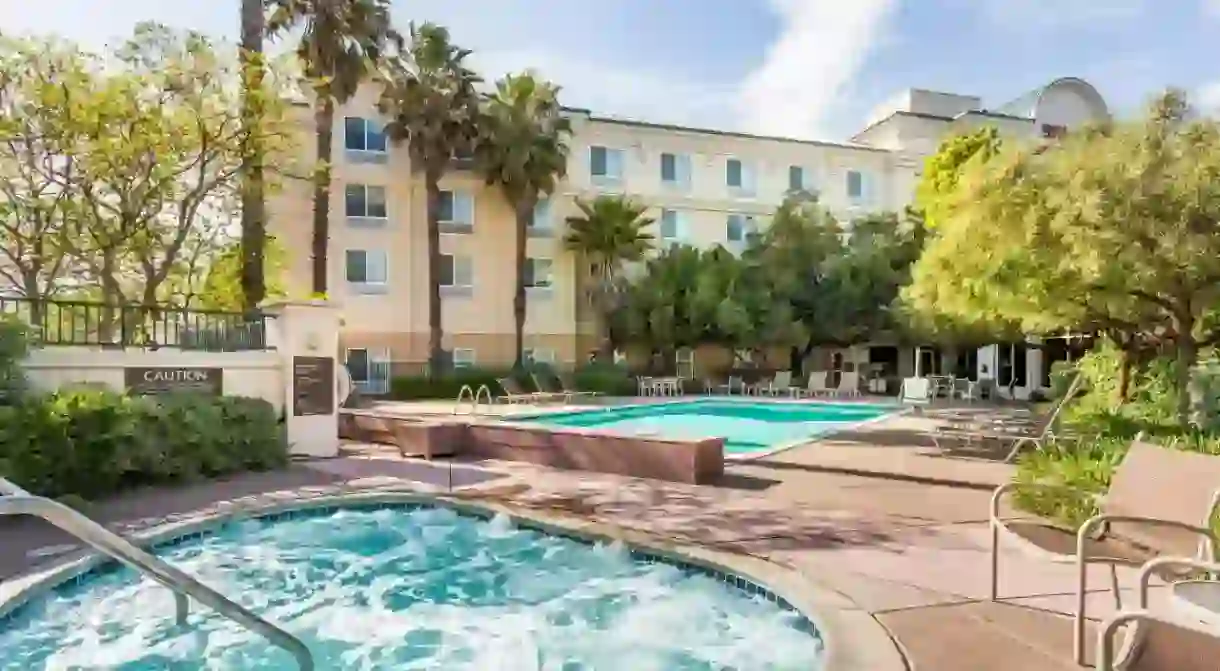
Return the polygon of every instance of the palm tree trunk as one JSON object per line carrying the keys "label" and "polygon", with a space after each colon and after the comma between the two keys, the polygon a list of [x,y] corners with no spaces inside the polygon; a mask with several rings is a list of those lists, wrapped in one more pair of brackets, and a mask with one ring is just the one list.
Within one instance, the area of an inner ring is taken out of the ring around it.
{"label": "palm tree trunk", "polygon": [[440,175],[433,172],[427,172],[425,178],[427,217],[428,281],[429,347],[429,371],[432,376],[439,376],[442,372],[443,351],[442,346],[443,335],[442,308],[440,292],[440,264],[439,223],[441,200],[441,192],[439,187]]}
{"label": "palm tree trunk", "polygon": [[315,178],[313,220],[312,255],[312,290],[315,295],[325,295],[328,289],[328,249],[331,179],[331,167],[334,113],[334,99],[328,95],[323,95],[318,102],[315,115],[316,133],[316,152],[319,165]]}
{"label": "palm tree trunk", "polygon": [[240,282],[243,295],[243,306],[246,311],[253,312],[265,296],[264,262],[266,230],[262,147],[255,129],[259,121],[257,93],[261,88],[265,74],[262,56],[265,26],[264,0],[242,0],[241,13],[241,51],[245,81],[243,104],[244,139],[246,143],[243,159],[246,163],[242,197],[241,240],[241,263]]}
{"label": "palm tree trunk", "polygon": [[524,347],[523,336],[527,310],[526,283],[527,241],[527,228],[533,213],[533,206],[524,200],[516,206],[515,258],[516,282],[514,300],[513,304],[515,325],[514,338],[514,347],[515,357],[513,367],[519,370],[524,367],[523,351]]}

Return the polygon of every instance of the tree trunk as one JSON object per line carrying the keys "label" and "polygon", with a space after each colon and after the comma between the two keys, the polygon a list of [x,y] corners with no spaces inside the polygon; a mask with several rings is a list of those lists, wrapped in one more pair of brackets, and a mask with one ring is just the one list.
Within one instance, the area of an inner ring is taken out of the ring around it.
{"label": "tree trunk", "polygon": [[1196,362],[1198,349],[1193,330],[1194,324],[1193,316],[1184,316],[1177,319],[1176,356],[1175,385],[1177,393],[1177,413],[1179,426],[1185,429],[1189,427],[1191,418],[1190,389],[1191,372]]}
{"label": "tree trunk", "polygon": [[1118,397],[1117,401],[1120,406],[1126,403],[1130,397],[1130,384],[1133,365],[1134,354],[1130,345],[1125,344],[1121,350],[1119,380]]}
{"label": "tree trunk", "polygon": [[439,223],[441,200],[441,192],[439,185],[441,175],[429,170],[425,176],[427,219],[428,285],[429,341],[429,371],[432,376],[438,376],[442,373],[443,353],[442,343],[443,337],[442,310],[440,291],[440,240]]}
{"label": "tree trunk", "polygon": [[513,367],[519,370],[524,368],[524,362],[523,351],[524,347],[523,336],[527,310],[526,270],[527,254],[527,230],[534,207],[529,203],[529,199],[524,199],[516,207],[515,256],[516,282],[513,306],[514,310],[514,347],[515,357]]}
{"label": "tree trunk", "polygon": [[246,143],[244,150],[245,171],[242,196],[241,237],[241,260],[240,281],[243,297],[243,308],[252,313],[266,296],[264,269],[266,227],[264,194],[263,151],[256,127],[260,122],[258,93],[261,89],[265,73],[262,56],[265,27],[264,0],[242,0],[241,13],[241,51],[245,81],[243,104],[244,139]]}
{"label": "tree trunk", "polygon": [[328,290],[328,255],[333,127],[335,109],[334,98],[324,94],[318,101],[315,114],[316,134],[316,152],[319,165],[315,178],[313,213],[312,248],[312,290],[315,296],[325,295]]}
{"label": "tree trunk", "polygon": [[804,375],[803,371],[804,357],[800,348],[796,346],[790,346],[789,351],[789,367],[795,380],[800,378]]}

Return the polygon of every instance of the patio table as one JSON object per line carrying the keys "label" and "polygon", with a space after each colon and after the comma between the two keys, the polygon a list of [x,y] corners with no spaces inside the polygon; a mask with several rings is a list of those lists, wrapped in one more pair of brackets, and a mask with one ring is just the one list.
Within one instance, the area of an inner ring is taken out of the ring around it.
{"label": "patio table", "polygon": [[1220,629],[1220,581],[1214,580],[1189,580],[1171,583],[1170,587],[1172,607],[1183,615],[1208,626]]}

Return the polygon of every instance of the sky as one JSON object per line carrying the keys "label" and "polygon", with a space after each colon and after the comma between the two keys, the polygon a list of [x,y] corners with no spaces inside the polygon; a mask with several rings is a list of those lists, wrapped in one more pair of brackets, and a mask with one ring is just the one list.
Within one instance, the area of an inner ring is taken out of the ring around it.
{"label": "sky", "polygon": [[[411,21],[436,21],[449,27],[456,42],[474,51],[471,62],[489,79],[530,67],[563,86],[563,102],[598,113],[650,121],[822,140],[844,140],[862,127],[872,109],[911,87],[982,96],[985,107],[996,107],[1060,76],[1082,77],[1096,86],[1117,115],[1137,113],[1148,97],[1170,85],[1183,88],[1203,107],[1220,110],[1220,46],[1220,0],[611,0],[394,0],[395,21],[404,28]],[[0,0],[0,33],[55,34],[97,49],[126,35],[138,21],[150,20],[236,40],[239,0]]]}

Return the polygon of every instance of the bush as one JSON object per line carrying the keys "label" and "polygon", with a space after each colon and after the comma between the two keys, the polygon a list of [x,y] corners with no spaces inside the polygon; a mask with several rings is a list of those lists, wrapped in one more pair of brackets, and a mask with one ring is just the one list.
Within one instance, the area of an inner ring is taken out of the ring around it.
{"label": "bush", "polygon": [[634,396],[638,390],[638,384],[625,365],[606,362],[595,362],[578,367],[572,377],[572,382],[579,390],[599,393],[610,396]]}
{"label": "bush", "polygon": [[462,387],[468,385],[475,390],[485,384],[495,397],[504,394],[498,382],[499,378],[516,377],[526,390],[534,387],[526,374],[523,379],[508,369],[488,369],[471,367],[455,369],[447,374],[435,377],[424,375],[394,377],[391,382],[389,397],[395,400],[456,399]]}
{"label": "bush", "polygon": [[266,470],[286,465],[288,457],[286,438],[272,405],[264,400],[235,397],[212,397],[188,394],[152,398],[131,397],[112,391],[83,389],[23,397],[12,406],[0,408],[0,474],[34,493],[51,497],[74,496],[89,500],[139,486],[181,482],[251,470]]}
{"label": "bush", "polygon": [[12,403],[27,387],[26,380],[22,363],[28,354],[29,340],[25,324],[19,320],[6,315],[0,315],[0,403]]}

